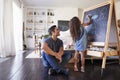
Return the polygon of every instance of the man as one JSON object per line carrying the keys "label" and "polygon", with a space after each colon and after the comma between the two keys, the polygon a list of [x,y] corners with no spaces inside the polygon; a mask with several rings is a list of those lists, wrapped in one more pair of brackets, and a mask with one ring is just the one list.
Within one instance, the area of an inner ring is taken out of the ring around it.
{"label": "man", "polygon": [[44,67],[48,67],[49,69],[48,74],[51,75],[55,73],[59,73],[63,74],[68,75],[69,71],[69,69],[65,69],[64,66],[70,59],[71,57],[71,53],[67,52],[65,54],[63,48],[63,44],[62,40],[61,40],[58,38],[57,38],[60,34],[60,32],[57,26],[56,28],[56,25],[54,25],[50,27],[48,31],[51,36],[49,38],[45,39],[44,43],[43,44],[42,60]]}

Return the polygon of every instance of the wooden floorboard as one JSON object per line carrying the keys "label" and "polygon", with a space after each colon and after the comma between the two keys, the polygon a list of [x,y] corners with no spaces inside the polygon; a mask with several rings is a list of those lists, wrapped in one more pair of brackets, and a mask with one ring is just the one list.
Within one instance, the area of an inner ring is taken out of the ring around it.
{"label": "wooden floorboard", "polygon": [[104,72],[103,77],[101,77],[101,66],[102,60],[94,60],[94,62],[92,65],[90,60],[86,60],[86,72],[84,73],[78,72],[74,72],[73,69],[73,64],[71,63],[68,64],[64,67],[68,67],[70,70],[70,72],[68,76],[63,75],[59,74],[54,75],[50,76],[49,76],[47,72],[48,72],[48,69],[43,67],[41,59],[35,58],[37,59],[33,59],[25,58],[31,51],[25,51],[27,52],[22,52],[18,54],[14,57],[0,58],[0,80],[120,80],[120,66],[118,64],[118,60],[114,60],[108,61],[106,62],[116,61],[116,62],[111,64],[107,64]]}

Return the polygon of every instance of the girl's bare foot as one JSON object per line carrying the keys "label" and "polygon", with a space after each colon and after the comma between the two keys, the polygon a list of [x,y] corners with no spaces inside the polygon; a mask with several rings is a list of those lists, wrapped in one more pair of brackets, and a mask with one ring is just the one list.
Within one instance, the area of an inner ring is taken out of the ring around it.
{"label": "girl's bare foot", "polygon": [[81,67],[81,72],[85,72],[84,67]]}
{"label": "girl's bare foot", "polygon": [[78,70],[77,66],[74,66],[74,71],[78,71]]}

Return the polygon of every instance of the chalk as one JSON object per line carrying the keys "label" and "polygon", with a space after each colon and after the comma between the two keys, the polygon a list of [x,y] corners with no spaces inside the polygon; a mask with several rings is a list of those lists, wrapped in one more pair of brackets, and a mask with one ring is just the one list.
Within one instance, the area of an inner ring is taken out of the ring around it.
{"label": "chalk", "polygon": [[98,15],[93,15],[92,18],[94,20],[98,18]]}

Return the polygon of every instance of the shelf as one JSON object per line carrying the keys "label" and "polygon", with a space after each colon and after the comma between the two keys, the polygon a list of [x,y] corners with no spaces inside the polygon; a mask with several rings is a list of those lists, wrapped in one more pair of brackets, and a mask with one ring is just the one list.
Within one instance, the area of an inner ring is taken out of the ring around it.
{"label": "shelf", "polygon": [[87,55],[92,56],[99,57],[103,57],[104,55],[109,56],[117,56],[118,55],[118,51],[116,50],[109,51],[105,52],[101,51],[95,51],[87,50]]}
{"label": "shelf", "polygon": [[26,31],[25,35],[25,39],[26,41],[25,41],[27,46],[30,47],[30,44],[33,43],[34,43],[34,41],[32,42],[28,41],[30,42],[28,44],[27,40],[29,38],[33,38],[34,34],[37,34],[39,36],[42,34],[46,34],[48,31],[49,26],[53,24],[54,23],[54,19],[53,21],[54,17],[55,13],[54,15],[54,9],[50,9],[40,8],[36,7],[38,8],[34,7],[24,7],[26,8],[25,11],[26,9],[25,16],[25,29],[26,27],[25,31],[26,29],[25,33]]}
{"label": "shelf", "polygon": [[31,17],[31,18],[35,16],[31,15],[27,15],[26,18]]}
{"label": "shelf", "polygon": [[44,29],[36,29],[33,31],[42,31],[46,29]]}
{"label": "shelf", "polygon": [[35,31],[33,30],[25,30],[29,32]]}
{"label": "shelf", "polygon": [[49,18],[53,18],[55,16],[46,16]]}

